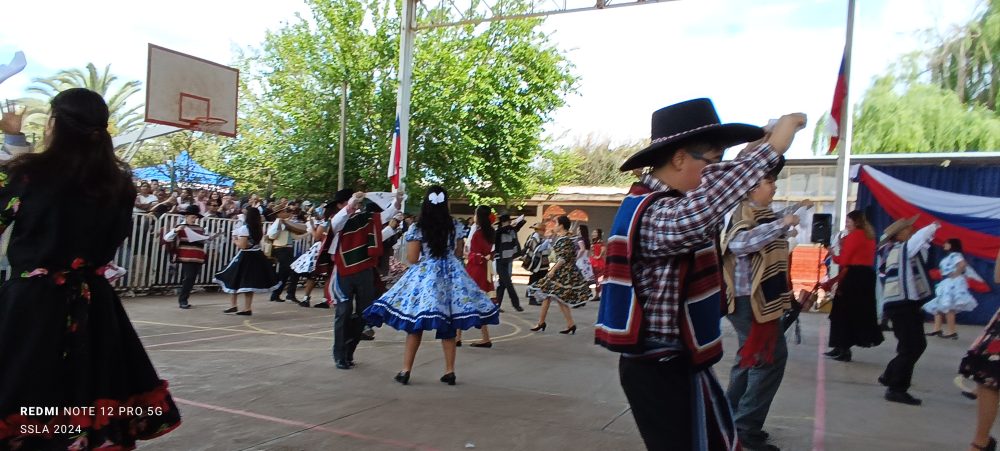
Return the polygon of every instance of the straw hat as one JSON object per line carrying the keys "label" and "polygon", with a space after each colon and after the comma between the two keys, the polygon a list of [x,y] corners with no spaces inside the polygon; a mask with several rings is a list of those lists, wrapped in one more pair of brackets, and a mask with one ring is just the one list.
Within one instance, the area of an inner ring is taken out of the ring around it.
{"label": "straw hat", "polygon": [[899,219],[886,228],[880,239],[880,244],[884,243],[892,239],[900,232],[908,227],[911,227],[918,219],[919,215],[915,215],[914,217]]}

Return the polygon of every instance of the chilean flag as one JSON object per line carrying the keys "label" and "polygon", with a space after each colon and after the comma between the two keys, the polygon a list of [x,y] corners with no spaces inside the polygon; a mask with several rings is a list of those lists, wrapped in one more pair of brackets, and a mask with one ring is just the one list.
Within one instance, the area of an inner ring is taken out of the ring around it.
{"label": "chilean flag", "polygon": [[839,141],[839,129],[841,122],[847,89],[848,82],[845,70],[845,58],[842,57],[842,60],[835,89],[833,101],[831,108],[831,119],[826,122],[826,132],[830,137],[830,145],[827,154],[832,154],[836,148]]}
{"label": "chilean flag", "polygon": [[1000,199],[988,197],[961,194],[933,189],[899,180],[868,166],[856,165],[852,168],[853,178],[867,187],[878,202],[894,220],[920,215],[914,227],[918,229],[936,221],[942,225],[934,239],[934,244],[941,245],[949,238],[957,238],[962,241],[964,252],[970,255],[993,262],[1000,250]]}
{"label": "chilean flag", "polygon": [[393,190],[394,191],[398,190],[400,181],[401,151],[400,122],[397,116],[395,123],[394,132],[391,141],[389,162],[387,175],[390,180]]}

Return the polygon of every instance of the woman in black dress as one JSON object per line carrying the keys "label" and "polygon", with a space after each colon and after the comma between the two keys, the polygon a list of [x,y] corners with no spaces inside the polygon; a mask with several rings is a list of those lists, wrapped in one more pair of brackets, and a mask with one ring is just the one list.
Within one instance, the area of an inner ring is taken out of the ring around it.
{"label": "woman in black dress", "polygon": [[[163,380],[159,379],[116,294],[103,273],[131,229],[132,209],[136,193],[128,166],[116,158],[107,126],[109,111],[101,96],[83,88],[65,90],[52,99],[44,152],[21,155],[8,163],[0,177],[0,231],[12,227],[8,256],[14,276],[0,287],[0,449],[133,449],[137,440],[148,440],[167,433],[180,425],[180,416]],[[4,113],[3,132],[16,135],[21,122]],[[30,407],[57,408],[56,416],[51,412],[21,411]],[[77,408],[76,412],[65,412],[63,408]]]}
{"label": "woman in black dress", "polygon": [[[261,249],[260,244],[263,237],[263,226],[259,209],[247,206],[244,210],[244,224],[233,231],[232,242],[240,250],[225,269],[215,275],[215,282],[219,284],[224,292],[231,294],[231,307],[222,312],[248,316],[252,315],[252,302],[254,293],[271,293],[279,289],[280,284],[273,268]],[[244,296],[244,311],[239,311],[237,307],[237,298],[241,292]]]}

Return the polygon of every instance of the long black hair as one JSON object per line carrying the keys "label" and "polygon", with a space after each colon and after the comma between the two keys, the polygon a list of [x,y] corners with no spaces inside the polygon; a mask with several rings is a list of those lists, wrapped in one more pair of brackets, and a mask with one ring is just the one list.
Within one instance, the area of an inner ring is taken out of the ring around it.
{"label": "long black hair", "polygon": [[7,171],[12,178],[26,177],[33,180],[46,179],[50,181],[67,182],[78,192],[109,205],[131,204],[136,196],[136,190],[131,178],[131,169],[115,155],[111,137],[108,131],[109,109],[103,98],[96,92],[82,88],[72,88],[59,93],[50,101],[52,126],[48,131],[51,138],[45,150],[40,153],[31,153],[20,155],[7,164]]}
{"label": "long black hair", "polygon": [[449,246],[455,239],[455,226],[449,211],[447,193],[443,187],[434,184],[428,190],[422,204],[421,211],[417,224],[430,251],[431,256],[437,258],[445,258],[449,252]]}
{"label": "long black hair", "polygon": [[494,229],[490,219],[491,207],[487,206],[478,206],[475,211],[475,220],[478,230],[482,231],[484,237],[489,244],[493,244],[495,241],[495,229]]}
{"label": "long black hair", "polygon": [[589,230],[589,226],[582,224],[578,226],[579,230],[579,234],[582,241],[586,250],[590,250],[591,246]]}
{"label": "long black hair", "polygon": [[244,210],[245,217],[244,220],[245,225],[248,229],[250,237],[251,243],[255,245],[260,243],[263,237],[263,226],[260,211],[255,207],[248,206]]}
{"label": "long black hair", "polygon": [[947,243],[951,246],[950,247],[949,253],[963,253],[962,243],[960,239],[955,238],[947,239]]}

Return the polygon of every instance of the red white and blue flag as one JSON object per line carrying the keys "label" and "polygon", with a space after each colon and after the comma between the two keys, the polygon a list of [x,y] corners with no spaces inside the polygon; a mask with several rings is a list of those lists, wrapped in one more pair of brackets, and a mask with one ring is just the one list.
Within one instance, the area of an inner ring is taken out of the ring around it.
{"label": "red white and blue flag", "polygon": [[830,136],[830,145],[827,154],[832,154],[836,149],[840,139],[840,135],[839,131],[843,115],[843,110],[845,103],[848,84],[847,76],[845,72],[845,66],[846,58],[842,57],[842,59],[830,112],[831,118],[827,121],[825,130],[827,135]]}
{"label": "red white and blue flag", "polygon": [[400,125],[399,119],[397,116],[395,123],[394,132],[392,138],[392,143],[390,147],[390,153],[388,169],[388,175],[394,192],[399,189],[400,182],[401,160],[401,148]]}
{"label": "red white and blue flag", "polygon": [[1000,250],[1000,199],[948,192],[917,185],[897,179],[868,166],[862,165],[852,167],[854,179],[868,188],[883,209],[895,220],[919,215],[915,225],[917,229],[937,221],[941,226],[934,239],[934,244],[941,245],[949,238],[957,238],[961,240],[966,254],[990,261],[995,258]]}

